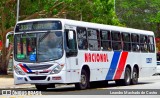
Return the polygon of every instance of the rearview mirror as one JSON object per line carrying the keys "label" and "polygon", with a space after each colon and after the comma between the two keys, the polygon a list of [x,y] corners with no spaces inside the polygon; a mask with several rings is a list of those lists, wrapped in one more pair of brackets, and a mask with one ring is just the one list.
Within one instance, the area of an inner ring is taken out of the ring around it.
{"label": "rearview mirror", "polygon": [[9,46],[9,39],[6,39],[6,42],[5,47],[8,48]]}
{"label": "rearview mirror", "polygon": [[13,34],[14,32],[12,30],[10,33],[9,31],[6,35],[6,40],[5,47],[8,48],[9,46],[9,41],[8,36]]}

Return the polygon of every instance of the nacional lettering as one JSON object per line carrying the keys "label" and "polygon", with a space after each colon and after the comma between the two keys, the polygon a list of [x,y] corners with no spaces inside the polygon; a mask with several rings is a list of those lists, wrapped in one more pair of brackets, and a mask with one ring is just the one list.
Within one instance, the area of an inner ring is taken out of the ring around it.
{"label": "nacional lettering", "polygon": [[108,62],[108,55],[104,53],[99,54],[101,53],[85,53],[84,58],[85,58],[85,62]]}

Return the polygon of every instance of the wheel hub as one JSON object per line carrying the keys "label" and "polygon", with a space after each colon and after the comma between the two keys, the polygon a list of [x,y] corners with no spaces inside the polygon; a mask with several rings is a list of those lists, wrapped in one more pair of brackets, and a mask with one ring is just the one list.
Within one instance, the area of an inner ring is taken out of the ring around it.
{"label": "wheel hub", "polygon": [[86,83],[86,79],[85,75],[81,75],[81,82],[84,86]]}
{"label": "wheel hub", "polygon": [[135,71],[133,74],[133,79],[136,80],[137,78],[137,73]]}

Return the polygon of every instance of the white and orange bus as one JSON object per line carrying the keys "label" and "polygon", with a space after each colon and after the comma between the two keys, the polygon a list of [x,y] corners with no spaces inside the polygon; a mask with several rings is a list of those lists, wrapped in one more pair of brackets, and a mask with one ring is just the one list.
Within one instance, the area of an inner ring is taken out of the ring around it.
{"label": "white and orange bus", "polygon": [[45,90],[50,87],[55,87],[55,84],[63,83],[66,84],[75,84],[75,88],[76,87],[80,89],[85,89],[89,88],[91,84],[97,81],[103,81],[103,83],[108,83],[108,81],[115,81],[119,85],[124,85],[137,84],[139,77],[147,76],[151,76],[155,73],[156,69],[156,61],[155,38],[154,33],[150,31],[141,30],[129,28],[114,26],[93,23],[64,19],[48,18],[50,19],[37,19],[20,21],[16,24],[14,32],[14,76],[15,84],[34,84],[38,90]]}

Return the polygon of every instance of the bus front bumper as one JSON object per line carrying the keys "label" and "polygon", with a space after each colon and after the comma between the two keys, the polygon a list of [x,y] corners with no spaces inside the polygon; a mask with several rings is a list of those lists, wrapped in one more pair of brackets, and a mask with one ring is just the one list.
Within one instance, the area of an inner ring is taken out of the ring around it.
{"label": "bus front bumper", "polygon": [[54,84],[59,83],[66,83],[65,78],[65,76],[60,74],[56,74],[44,75],[17,75],[15,72],[14,77],[14,84],[17,84],[15,85],[20,84],[45,84],[56,83]]}

